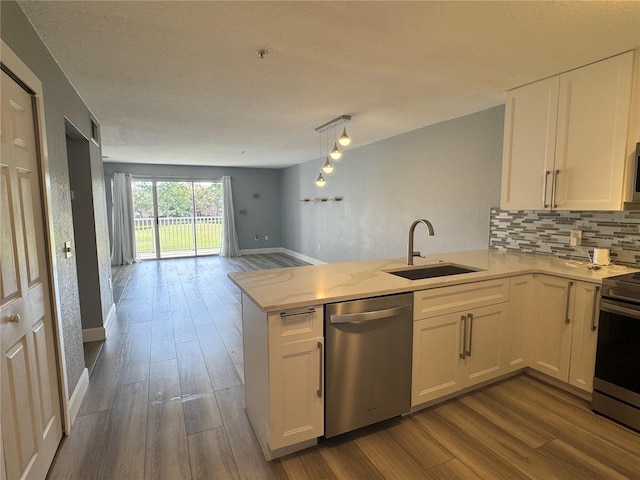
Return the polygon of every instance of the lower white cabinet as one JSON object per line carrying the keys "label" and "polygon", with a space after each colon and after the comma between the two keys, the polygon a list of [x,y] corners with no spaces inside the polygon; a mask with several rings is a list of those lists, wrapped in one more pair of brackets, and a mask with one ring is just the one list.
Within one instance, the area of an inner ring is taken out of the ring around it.
{"label": "lower white cabinet", "polygon": [[530,366],[535,369],[552,377],[575,386],[588,392],[592,391],[597,339],[597,326],[599,291],[598,285],[545,275],[538,275],[535,282],[537,311],[532,323],[530,348],[531,354]]}
{"label": "lower white cabinet", "polygon": [[506,329],[506,334],[507,340],[505,354],[504,358],[505,362],[504,367],[505,373],[514,371],[526,367],[529,361],[529,355],[527,349],[527,340],[534,316],[535,312],[534,274],[527,274],[510,278],[510,296]]}
{"label": "lower white cabinet", "polygon": [[588,392],[592,391],[597,339],[599,285],[546,275],[525,274],[509,278],[432,289],[414,293],[413,367],[412,374],[412,408],[528,366]]}
{"label": "lower white cabinet", "polygon": [[323,360],[324,345],[323,330],[323,305],[266,314],[250,298],[243,293],[242,302],[246,410],[266,458],[270,460],[317,443],[317,438],[324,434],[324,383]]}
{"label": "lower white cabinet", "polygon": [[544,275],[537,275],[535,285],[535,291],[537,307],[535,316],[533,320],[531,342],[531,367],[552,377],[567,382],[568,378],[572,334],[573,326],[570,319],[572,303],[571,288],[575,282],[567,279]]}
{"label": "lower white cabinet", "polygon": [[269,440],[269,447],[273,450],[322,436],[324,420],[323,413],[323,375],[322,354],[324,346],[322,337],[278,345],[270,349],[270,365],[269,380],[270,386],[271,434]]}
{"label": "lower white cabinet", "polygon": [[593,386],[598,330],[600,286],[593,284],[581,282],[577,282],[575,286],[575,296],[573,312],[573,332],[571,348],[571,356],[569,372],[569,383],[588,392],[593,392]]}
{"label": "lower white cabinet", "polygon": [[[509,279],[502,279],[441,288],[414,294],[414,323],[412,389],[412,406],[419,405],[496,377],[502,374],[504,365],[503,354],[507,346],[506,327],[509,290]],[[433,313],[455,309],[465,309],[441,315]],[[491,296],[496,303],[492,304],[487,295],[488,291],[500,293]],[[439,306],[433,309],[428,308],[429,304]],[[447,303],[446,298],[451,298],[451,304]]]}
{"label": "lower white cabinet", "polygon": [[460,356],[463,350],[462,327],[461,315],[456,313],[414,321],[412,384],[412,407],[457,391],[461,389],[463,380],[459,372],[460,368]]}

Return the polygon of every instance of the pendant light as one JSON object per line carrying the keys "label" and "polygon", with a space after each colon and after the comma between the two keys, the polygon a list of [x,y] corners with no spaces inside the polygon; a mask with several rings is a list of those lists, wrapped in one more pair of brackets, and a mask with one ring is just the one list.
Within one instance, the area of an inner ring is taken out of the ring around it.
{"label": "pendant light", "polygon": [[342,154],[342,152],[338,149],[337,144],[338,143],[334,143],[334,148],[331,150],[330,155],[334,160],[337,160],[341,158]]}
{"label": "pendant light", "polygon": [[[323,187],[326,183],[323,173],[328,174],[332,173],[334,169],[334,165],[332,164],[332,160],[339,160],[343,154],[337,144],[339,143],[344,146],[351,144],[351,139],[347,133],[345,128],[343,128],[343,132],[338,140],[336,128],[351,120],[351,115],[342,115],[315,128],[315,132],[320,134],[320,156],[322,159],[322,133],[326,132],[327,136],[326,138],[327,156],[320,172],[316,180],[316,185],[319,187]],[[332,129],[334,133],[334,148],[329,152],[329,135],[328,131]]]}
{"label": "pendant light", "polygon": [[333,172],[334,168],[331,162],[329,156],[327,156],[326,160],[322,168],[323,172],[329,174]]}
{"label": "pendant light", "polygon": [[351,139],[347,133],[346,131],[346,127],[344,127],[342,135],[339,137],[338,142],[343,146],[347,146],[351,143]]}
{"label": "pendant light", "polygon": [[[322,168],[322,171],[327,174],[329,174],[333,172],[334,168],[333,164],[331,162],[329,155],[327,155],[326,160]],[[328,151],[329,145],[328,133],[327,131],[326,140],[326,151]],[[322,158],[322,138],[320,143],[321,144],[320,155]],[[322,137],[322,133],[321,136]]]}

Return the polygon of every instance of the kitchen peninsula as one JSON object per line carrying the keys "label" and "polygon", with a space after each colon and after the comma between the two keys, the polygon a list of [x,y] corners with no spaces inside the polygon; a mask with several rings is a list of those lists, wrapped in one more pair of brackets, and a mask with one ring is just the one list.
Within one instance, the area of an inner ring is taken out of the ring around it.
{"label": "kitchen peninsula", "polygon": [[[242,292],[246,411],[268,460],[314,445],[324,434],[324,306],[331,303],[413,292],[413,344],[411,411],[418,410],[443,399],[529,367],[589,395],[592,388],[596,333],[589,328],[599,296],[598,290],[603,278],[628,272],[622,267],[607,267],[591,271],[586,264],[553,257],[491,249],[431,255],[415,259],[415,269],[431,265],[454,265],[472,268],[474,272],[416,280],[409,280],[389,273],[407,268],[406,259],[385,259],[234,273],[228,275]],[[471,333],[464,330],[473,323],[473,356]]]}

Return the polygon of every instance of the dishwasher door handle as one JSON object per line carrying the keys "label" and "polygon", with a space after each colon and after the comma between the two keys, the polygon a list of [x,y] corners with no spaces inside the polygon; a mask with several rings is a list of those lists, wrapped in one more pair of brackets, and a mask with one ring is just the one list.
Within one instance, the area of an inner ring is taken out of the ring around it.
{"label": "dishwasher door handle", "polygon": [[411,308],[411,304],[406,304],[400,306],[388,309],[358,313],[340,314],[334,314],[330,315],[330,324],[351,323],[363,323],[392,317],[404,313],[409,312]]}

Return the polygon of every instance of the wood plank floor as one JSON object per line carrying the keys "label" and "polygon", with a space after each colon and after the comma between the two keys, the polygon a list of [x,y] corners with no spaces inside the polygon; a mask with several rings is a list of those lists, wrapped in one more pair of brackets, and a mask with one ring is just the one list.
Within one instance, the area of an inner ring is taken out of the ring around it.
{"label": "wood plank floor", "polygon": [[320,443],[317,447],[270,462],[265,461],[244,410],[244,397],[239,292],[226,277],[226,272],[302,264],[295,259],[279,255],[249,255],[234,259],[210,257],[143,262],[127,268],[120,280],[123,287],[118,305],[118,319],[104,345],[93,372],[90,387],[71,435],[64,440],[47,478],[128,480],[157,479],[448,479],[579,479],[640,478],[640,435],[592,413],[584,401],[530,377],[523,375],[403,418],[394,419]]}

